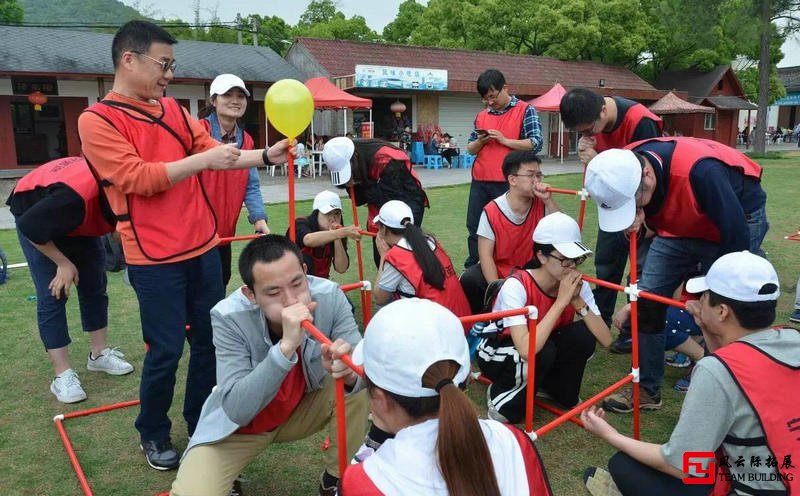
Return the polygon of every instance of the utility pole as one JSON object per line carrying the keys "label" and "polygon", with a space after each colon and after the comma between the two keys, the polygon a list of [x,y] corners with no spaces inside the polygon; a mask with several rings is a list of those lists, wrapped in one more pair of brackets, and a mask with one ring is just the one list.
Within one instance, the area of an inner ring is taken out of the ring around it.
{"label": "utility pole", "polygon": [[252,21],[252,26],[253,44],[254,46],[258,46],[258,45],[257,22],[255,18]]}

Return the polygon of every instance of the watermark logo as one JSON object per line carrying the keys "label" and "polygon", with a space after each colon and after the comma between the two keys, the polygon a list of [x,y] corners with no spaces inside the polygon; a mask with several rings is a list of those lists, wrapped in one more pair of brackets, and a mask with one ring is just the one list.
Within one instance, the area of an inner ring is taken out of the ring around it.
{"label": "watermark logo", "polygon": [[[682,470],[687,476],[682,479],[683,484],[714,484],[716,471],[715,452],[697,452],[691,451],[683,453]],[[697,474],[697,476],[688,475],[693,472]],[[704,469],[704,461],[707,465]]]}

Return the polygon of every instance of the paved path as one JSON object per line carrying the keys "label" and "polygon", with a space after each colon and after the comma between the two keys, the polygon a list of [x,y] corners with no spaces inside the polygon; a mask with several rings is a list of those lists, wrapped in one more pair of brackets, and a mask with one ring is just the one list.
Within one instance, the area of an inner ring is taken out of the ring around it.
{"label": "paved path", "polygon": [[[469,183],[471,179],[471,169],[448,169],[434,170],[417,167],[415,169],[420,177],[424,188],[428,188]],[[271,204],[288,202],[288,178],[281,175],[271,177],[262,169],[261,174],[261,192],[266,204]],[[322,175],[315,178],[300,178],[295,181],[295,196],[298,201],[313,199],[316,194],[325,189],[330,189],[345,197],[345,192],[331,185],[328,173]],[[542,168],[545,173],[550,175],[580,172],[580,167],[576,160],[566,161],[561,165],[558,160],[545,160]],[[8,207],[3,204],[0,210],[0,229],[14,229],[14,221]],[[7,197],[8,193],[4,193],[3,200]]]}

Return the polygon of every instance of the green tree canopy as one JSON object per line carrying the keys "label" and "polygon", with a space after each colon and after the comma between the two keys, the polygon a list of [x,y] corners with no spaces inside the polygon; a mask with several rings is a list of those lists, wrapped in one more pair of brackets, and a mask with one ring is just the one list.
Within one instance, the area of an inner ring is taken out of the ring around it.
{"label": "green tree canopy", "polygon": [[393,43],[404,44],[409,43],[411,34],[414,30],[418,21],[422,16],[425,11],[426,7],[420,4],[415,0],[406,0],[399,5],[398,13],[396,17],[393,21],[386,25],[383,31],[383,39],[388,42]]}

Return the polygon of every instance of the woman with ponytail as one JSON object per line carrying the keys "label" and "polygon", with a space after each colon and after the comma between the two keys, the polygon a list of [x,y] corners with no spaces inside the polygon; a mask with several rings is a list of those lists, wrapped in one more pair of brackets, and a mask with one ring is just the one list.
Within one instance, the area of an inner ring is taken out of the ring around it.
{"label": "woman with ponytail", "polygon": [[434,301],[444,306],[460,317],[470,314],[470,308],[450,259],[434,237],[427,234],[414,224],[414,216],[410,207],[402,201],[390,200],[383,205],[374,221],[378,228],[375,244],[381,257],[373,293],[376,304],[383,305],[395,299],[416,296]]}
{"label": "woman with ponytail", "polygon": [[351,350],[350,345],[341,340],[323,348],[324,364],[336,379],[341,377],[354,388],[366,385],[373,419],[393,436],[362,462],[349,467],[342,480],[340,492],[342,496],[417,495],[436,496],[476,496],[525,495],[548,496],[552,494],[538,454],[530,438],[516,427],[489,420],[478,420],[472,403],[462,391],[470,370],[469,352],[459,319],[442,305],[426,300],[411,298],[394,302],[377,312],[365,331],[365,337],[356,347],[352,357],[354,362],[364,366],[364,379],[359,378],[337,359]]}
{"label": "woman with ponytail", "polygon": [[[217,231],[221,238],[234,236],[243,201],[248,211],[248,220],[253,226],[255,233],[270,234],[264,204],[260,189],[260,182],[257,168],[230,170],[205,170],[198,175],[213,207],[217,222]],[[225,144],[235,144],[239,149],[246,150],[254,149],[254,140],[237,122],[244,114],[247,108],[247,98],[251,96],[243,81],[233,74],[221,74],[215,78],[211,85],[208,105],[199,112],[200,122],[214,139]],[[223,283],[226,287],[231,277],[231,244],[225,244],[218,247],[222,265]]]}

